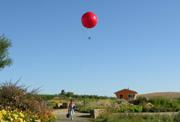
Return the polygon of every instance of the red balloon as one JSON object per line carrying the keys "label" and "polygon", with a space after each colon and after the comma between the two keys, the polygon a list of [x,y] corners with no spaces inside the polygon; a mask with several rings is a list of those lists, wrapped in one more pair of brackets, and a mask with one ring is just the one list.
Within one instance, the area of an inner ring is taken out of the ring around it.
{"label": "red balloon", "polygon": [[97,15],[92,12],[87,12],[84,14],[83,15],[81,19],[82,25],[87,28],[92,28],[96,26],[98,21],[98,17],[96,16]]}

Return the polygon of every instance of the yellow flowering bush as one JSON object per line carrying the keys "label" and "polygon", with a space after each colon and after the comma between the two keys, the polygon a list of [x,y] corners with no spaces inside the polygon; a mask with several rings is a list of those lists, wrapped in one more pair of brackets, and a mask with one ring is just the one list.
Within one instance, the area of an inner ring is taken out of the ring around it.
{"label": "yellow flowering bush", "polygon": [[55,120],[55,116],[51,113],[45,114],[45,118],[44,119],[44,114],[41,115],[37,114],[33,114],[29,112],[18,111],[16,110],[12,111],[3,109],[4,110],[0,110],[0,122],[8,121],[9,122],[54,122]]}
{"label": "yellow flowering bush", "polygon": [[55,120],[55,116],[54,116],[49,108],[46,103],[37,92],[37,89],[29,90],[23,85],[18,85],[18,82],[12,83],[14,82],[5,82],[0,84],[0,122],[54,122]]}

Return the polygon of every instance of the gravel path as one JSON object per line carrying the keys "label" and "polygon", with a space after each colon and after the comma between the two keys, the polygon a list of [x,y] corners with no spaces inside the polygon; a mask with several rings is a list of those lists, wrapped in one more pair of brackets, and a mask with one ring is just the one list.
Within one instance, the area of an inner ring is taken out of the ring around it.
{"label": "gravel path", "polygon": [[54,110],[54,114],[56,115],[57,119],[57,121],[55,122],[91,122],[94,120],[90,118],[90,114],[88,113],[83,113],[75,112],[74,116],[74,120],[70,120],[66,118],[67,110],[68,109],[63,109],[59,110]]}

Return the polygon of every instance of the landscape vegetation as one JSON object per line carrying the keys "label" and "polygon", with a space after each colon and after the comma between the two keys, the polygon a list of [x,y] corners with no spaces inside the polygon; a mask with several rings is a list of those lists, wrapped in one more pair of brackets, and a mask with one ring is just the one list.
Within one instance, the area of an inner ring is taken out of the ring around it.
{"label": "landscape vegetation", "polygon": [[157,97],[155,93],[154,95],[156,96],[149,99],[145,97],[141,97],[141,96],[134,100],[130,102],[125,101],[123,100],[119,100],[113,97],[108,97],[92,95],[76,95],[71,92],[69,92],[65,93],[64,90],[61,91],[63,91],[56,95],[42,95],[42,96],[45,100],[49,102],[49,105],[53,107],[57,105],[58,103],[67,102],[71,99],[75,99],[77,106],[77,111],[80,112],[90,113],[92,110],[97,109],[101,109],[106,110],[98,117],[97,117],[95,121],[100,122],[122,122],[120,121],[127,122],[137,122],[135,121],[144,122],[144,121],[155,122],[159,121],[166,122],[179,122],[180,120],[180,112],[179,114],[180,108],[180,101],[179,94],[176,96],[172,96],[175,98]]}

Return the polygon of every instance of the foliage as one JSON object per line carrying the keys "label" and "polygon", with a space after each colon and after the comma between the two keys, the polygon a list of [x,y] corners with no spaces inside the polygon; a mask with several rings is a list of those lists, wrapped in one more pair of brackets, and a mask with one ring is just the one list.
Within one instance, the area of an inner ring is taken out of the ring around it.
{"label": "foliage", "polygon": [[142,105],[143,107],[143,112],[175,112],[180,111],[180,98],[178,99],[173,99],[161,97],[155,97],[148,100],[144,97],[140,97],[133,101],[133,104],[138,105]]}
{"label": "foliage", "polygon": [[10,40],[3,36],[0,36],[0,70],[4,68],[6,66],[10,65],[12,62],[10,58],[9,59],[8,49],[11,45]]}
{"label": "foliage", "polygon": [[153,104],[154,105],[150,110],[150,112],[173,112],[180,111],[180,104],[178,100],[177,99],[173,99],[163,98],[157,97],[159,98],[154,98],[149,100],[149,102]]}
{"label": "foliage", "polygon": [[152,116],[148,115],[136,115],[122,114],[118,114],[106,113],[105,115],[101,116],[95,120],[97,121],[95,122],[148,122],[146,121],[151,122],[174,122],[173,119],[175,117],[171,116],[167,116],[157,115]]}
{"label": "foliage", "polygon": [[136,97],[138,98],[131,102],[134,104],[137,105],[143,105],[147,103],[149,101],[144,97]]}
{"label": "foliage", "polygon": [[65,98],[65,99],[69,98],[76,99],[115,99],[112,97],[103,96],[93,95],[81,95],[75,94],[72,92],[66,92],[65,90],[61,90],[60,94],[59,92],[59,97],[61,98]]}
{"label": "foliage", "polygon": [[175,115],[174,120],[174,122],[180,122],[180,113],[179,111],[177,115]]}
{"label": "foliage", "polygon": [[14,110],[13,111],[2,109],[0,112],[0,121],[4,121],[15,122],[42,122],[40,121],[46,122],[55,121],[55,119],[54,115],[50,114],[52,113],[47,113],[45,117],[44,115],[42,119],[42,116],[40,114],[36,114],[28,111],[24,111]]}
{"label": "foliage", "polygon": [[113,100],[109,99],[103,99],[99,100],[95,99],[90,99],[86,98],[86,99],[78,101],[77,103],[76,101],[77,106],[77,110],[81,112],[86,112],[84,113],[89,112],[94,109],[107,109],[112,107],[110,106],[113,106],[115,102]]}
{"label": "foliage", "polygon": [[23,112],[13,111],[8,111],[3,109],[3,110],[0,111],[0,120],[3,121],[13,121],[22,122],[26,120],[26,118],[29,118],[26,116],[25,115]]}
{"label": "foliage", "polygon": [[37,89],[35,89],[31,91],[28,92],[28,88],[22,85],[18,85],[18,82],[13,83],[11,82],[5,82],[0,85],[0,109],[4,109],[9,111],[13,111],[15,110],[22,111],[27,113],[31,113],[34,115],[38,115],[39,119],[42,120],[47,120],[51,119],[51,112],[48,108],[46,104],[41,97],[37,95]]}
{"label": "foliage", "polygon": [[143,109],[141,105],[135,105],[127,103],[128,104],[121,103],[123,104],[117,104],[116,107],[111,107],[107,110],[110,112],[117,113],[118,112],[122,112],[120,113],[125,112],[142,112]]}
{"label": "foliage", "polygon": [[[107,109],[108,111],[115,112],[122,112],[120,113],[127,112],[175,112],[180,111],[180,98],[178,99],[174,99],[157,97],[149,99],[147,99],[144,97],[139,97],[130,103],[117,100],[117,99],[111,97],[107,97],[94,95],[78,95],[71,92],[66,92],[65,90],[61,90],[60,94],[52,96],[51,96],[47,99],[53,98],[52,100],[48,100],[48,105],[53,106],[57,105],[59,103],[66,103],[70,100],[68,99],[73,99],[76,101],[77,109],[78,111],[83,112],[89,112],[94,109]],[[45,95],[44,97],[48,97],[48,94],[47,96]]]}
{"label": "foliage", "polygon": [[175,112],[180,110],[180,101],[179,99],[175,99],[159,98],[155,98],[148,100],[145,98],[137,98],[133,103],[135,104],[133,104],[126,102],[121,102],[111,99],[105,99],[107,100],[99,99],[85,99],[78,103],[78,110],[82,112],[89,112],[94,109],[106,109],[110,112],[112,113],[116,113],[133,112],[133,113],[140,112]]}
{"label": "foliage", "polygon": [[45,94],[39,94],[39,95],[42,99],[46,101],[51,100],[55,97],[57,97],[57,95]]}
{"label": "foliage", "polygon": [[143,104],[143,112],[153,112],[154,106],[152,103],[148,102],[148,103]]}

